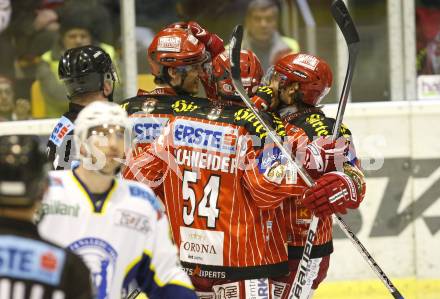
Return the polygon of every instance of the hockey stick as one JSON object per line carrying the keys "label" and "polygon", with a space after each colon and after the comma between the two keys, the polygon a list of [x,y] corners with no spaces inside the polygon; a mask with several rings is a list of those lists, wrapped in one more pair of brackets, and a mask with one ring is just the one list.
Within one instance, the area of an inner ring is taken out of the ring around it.
{"label": "hockey stick", "polygon": [[[314,182],[301,166],[298,166],[289,155],[288,151],[281,144],[272,128],[270,128],[260,116],[250,101],[242,85],[240,74],[240,52],[243,29],[239,24],[234,30],[230,45],[231,71],[234,86],[248,108],[255,114],[257,118],[266,129],[269,135],[290,162],[296,169],[308,186],[312,186]],[[404,297],[402,296],[355,235],[340,217],[336,216],[340,227],[356,247],[391,293],[395,299]],[[314,216],[308,232],[303,255],[295,279],[296,283],[292,289],[293,293],[289,295],[289,298],[299,298],[302,287],[305,283],[305,275],[308,270],[308,263],[319,218]],[[359,40],[356,29],[346,8],[342,1],[335,1],[332,6],[332,13],[340,26],[343,31],[347,43],[356,44]],[[340,121],[338,126],[335,122],[334,129],[338,132],[345,108],[346,100],[348,97],[346,95],[344,107],[338,109],[338,113]],[[349,80],[345,80],[343,90],[347,90],[351,83],[353,67],[347,71],[347,75],[351,73]],[[356,53],[352,58],[352,67]],[[357,54],[357,44],[355,47]],[[348,93],[346,91],[343,95]]]}
{"label": "hockey stick", "polygon": [[[294,155],[284,147],[273,128],[271,128],[261,116],[250,100],[241,82],[240,67],[240,53],[243,34],[243,28],[241,25],[237,25],[234,29],[230,43],[229,53],[231,64],[231,75],[233,84],[236,90],[246,105],[253,113],[265,129],[270,137],[280,150],[288,161],[290,165],[295,168],[308,187],[314,186],[314,181],[300,164],[295,162],[292,157]],[[302,278],[299,282],[294,284],[291,290],[294,290],[294,295],[290,294],[288,298],[299,298],[303,286],[305,285],[306,281],[305,277],[308,270],[308,263],[311,257],[311,252],[319,218],[313,216],[307,235],[306,242],[301,260],[299,264],[297,273],[295,278],[295,282]]]}
{"label": "hockey stick", "polygon": [[229,53],[231,64],[231,75],[234,87],[246,105],[254,114],[259,122],[263,125],[269,136],[274,142],[292,166],[296,168],[301,177],[309,187],[314,185],[314,181],[304,169],[304,168],[293,161],[292,157],[292,153],[285,148],[281,142],[274,129],[269,126],[256,109],[249,98],[241,82],[240,67],[240,57],[241,45],[243,34],[243,25],[238,25],[234,28],[230,44]]}
{"label": "hockey stick", "polygon": [[336,120],[333,128],[332,141],[335,141],[339,132],[348,99],[349,91],[351,84],[357,56],[359,49],[359,36],[353,21],[343,1],[341,0],[334,0],[331,6],[331,12],[333,17],[341,31],[347,44],[349,56],[348,64],[346,74],[344,81],[337,112]]}
{"label": "hockey stick", "polygon": [[[347,70],[338,106],[336,119],[333,130],[332,140],[335,141],[337,138],[348,99],[349,89],[351,84],[357,56],[359,49],[359,36],[353,21],[343,1],[341,0],[334,0],[331,6],[331,13],[342,33],[347,44],[349,56]],[[343,232],[355,246],[358,251],[387,288],[393,297],[397,299],[403,299],[403,297],[388,277],[376,262],[357,237],[349,228],[341,216],[334,214],[333,217],[336,221]]]}

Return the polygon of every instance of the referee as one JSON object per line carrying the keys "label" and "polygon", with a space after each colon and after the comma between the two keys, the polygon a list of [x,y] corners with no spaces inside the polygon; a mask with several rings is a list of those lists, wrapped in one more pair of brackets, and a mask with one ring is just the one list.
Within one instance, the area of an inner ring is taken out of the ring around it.
{"label": "referee", "polygon": [[39,148],[39,142],[35,136],[23,135],[0,136],[0,298],[57,299],[92,299],[90,272],[81,259],[72,253],[62,248],[44,240],[38,234],[36,225],[32,222],[35,212],[38,208],[44,193],[48,185],[46,156]]}

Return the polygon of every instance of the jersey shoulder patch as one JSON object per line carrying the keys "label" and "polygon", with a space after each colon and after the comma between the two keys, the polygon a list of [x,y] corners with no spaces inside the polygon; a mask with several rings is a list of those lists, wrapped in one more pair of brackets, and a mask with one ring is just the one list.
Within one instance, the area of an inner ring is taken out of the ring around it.
{"label": "jersey shoulder patch", "polygon": [[148,188],[139,183],[132,181],[124,181],[127,185],[129,192],[132,197],[140,198],[140,199],[148,201],[154,209],[158,212],[162,212],[165,210],[164,209],[161,203],[157,198],[153,192]]}
{"label": "jersey shoulder patch", "polygon": [[62,143],[66,135],[71,134],[74,128],[74,124],[66,117],[62,116],[59,120],[49,138],[49,141],[53,142],[56,146],[60,146]]}

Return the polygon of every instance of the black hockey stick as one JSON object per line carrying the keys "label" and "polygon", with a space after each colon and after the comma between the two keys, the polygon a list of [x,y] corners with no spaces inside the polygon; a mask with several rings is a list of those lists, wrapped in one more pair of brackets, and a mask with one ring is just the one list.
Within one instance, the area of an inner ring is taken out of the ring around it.
{"label": "black hockey stick", "polygon": [[[269,135],[294,167],[298,170],[298,172],[308,186],[315,184],[308,174],[302,167],[297,165],[290,157],[288,152],[278,140],[273,129],[269,127],[261,117],[249,99],[242,85],[240,74],[240,52],[243,29],[239,24],[234,30],[230,44],[231,71],[234,86],[241,97],[247,106],[256,116],[265,128]],[[391,293],[396,298],[404,298],[397,290],[386,275],[374,260],[362,244],[341,218],[337,216],[338,223],[344,232],[356,247]],[[303,284],[305,284],[305,275],[309,269],[308,264],[318,221],[318,217],[312,217],[317,219],[311,223],[307,236],[305,248],[297,273],[296,281],[302,277],[301,284],[297,284],[292,288],[293,292],[288,298],[299,298]],[[344,4],[342,2],[343,10],[340,7],[342,1],[335,1],[331,7],[335,10],[334,15],[338,16],[338,25],[341,24],[341,30],[344,28],[343,32],[347,43],[356,44],[359,40],[356,29]],[[350,68],[350,81],[345,80],[345,90],[350,86],[351,82],[353,67]],[[343,109],[338,109],[341,121],[345,109],[345,103]]]}
{"label": "black hockey stick", "polygon": [[[332,139],[334,142],[337,138],[342,121],[348,99],[349,91],[351,84],[357,56],[359,49],[359,45],[360,39],[355,25],[350,15],[346,6],[342,0],[334,0],[331,6],[331,13],[342,33],[347,44],[349,55],[347,70],[339,102],[336,120],[333,129]],[[387,288],[394,298],[399,299],[403,299],[403,297],[394,285],[353,232],[350,229],[341,216],[335,214],[334,218],[344,233],[354,245],[379,278]],[[313,215],[307,236],[310,236],[316,232],[314,221],[317,225],[319,219]],[[298,288],[293,290],[294,294],[301,285],[300,277],[302,269],[298,270],[294,285]],[[302,260],[306,255],[307,247],[305,247]],[[306,271],[309,269],[306,266]]]}
{"label": "black hockey stick", "polygon": [[332,141],[336,141],[337,137],[342,121],[348,99],[349,91],[351,84],[357,56],[359,49],[359,45],[360,39],[354,23],[343,1],[341,0],[334,0],[331,6],[331,13],[342,33],[346,42],[348,49],[349,57],[347,69],[341,94],[335,123],[333,129]]}
{"label": "black hockey stick", "polygon": [[308,186],[313,186],[314,182],[310,175],[305,171],[303,167],[294,162],[292,158],[292,152],[286,149],[281,142],[279,137],[273,128],[271,128],[261,116],[249,98],[245,89],[241,81],[240,66],[240,58],[241,44],[243,36],[243,25],[238,25],[234,28],[230,43],[229,53],[231,65],[231,75],[233,84],[237,92],[247,106],[255,115],[258,121],[263,125],[269,136],[289,161],[288,161],[298,172]]}
{"label": "black hockey stick", "polygon": [[[334,0],[331,6],[331,12],[333,17],[341,31],[347,44],[349,56],[347,70],[338,106],[337,115],[333,130],[332,140],[336,141],[348,99],[349,91],[351,84],[357,56],[359,49],[359,45],[360,39],[354,23],[348,11],[346,6],[342,0]],[[376,262],[371,255],[356,236],[350,229],[341,216],[335,214],[334,218],[343,232],[355,246],[365,260],[387,288],[394,298],[399,299],[403,299],[403,297],[388,277]]]}
{"label": "black hockey stick", "polygon": [[[269,126],[259,113],[249,98],[245,90],[241,81],[240,68],[240,53],[243,34],[243,28],[241,25],[237,25],[234,29],[230,43],[230,49],[229,49],[231,65],[231,75],[233,84],[236,90],[246,105],[254,114],[265,129],[270,137],[280,150],[288,161],[290,166],[295,168],[308,187],[314,186],[314,181],[300,164],[295,162],[292,157],[294,156],[291,151],[287,150],[283,145],[277,135],[274,129]],[[302,289],[306,282],[305,275],[309,269],[308,263],[311,257],[311,252],[319,218],[314,216],[310,225],[306,240],[304,252],[298,268],[297,274],[295,281],[301,277],[302,279],[291,288],[296,291],[294,293],[294,297],[289,294],[289,298],[298,298]]]}

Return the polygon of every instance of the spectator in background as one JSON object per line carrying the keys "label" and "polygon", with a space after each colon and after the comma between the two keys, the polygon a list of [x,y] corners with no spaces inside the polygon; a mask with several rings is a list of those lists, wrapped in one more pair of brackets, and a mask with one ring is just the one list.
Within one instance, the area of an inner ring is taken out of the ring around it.
{"label": "spectator in background", "polygon": [[51,45],[56,38],[59,26],[58,21],[58,16],[55,10],[45,7],[43,0],[11,0],[12,13],[10,25],[8,30],[14,43],[14,53],[16,61],[17,70],[15,77],[16,90],[19,97],[30,98],[30,87],[35,78],[35,73],[39,58],[39,56],[49,49]]}
{"label": "spectator in background", "polygon": [[242,44],[242,48],[252,50],[260,59],[263,69],[266,70],[285,54],[299,52],[299,46],[296,40],[283,36],[277,31],[278,26],[279,12],[280,8],[274,0],[254,0],[249,3],[246,14],[245,21],[245,32]]}
{"label": "spectator in background", "polygon": [[440,74],[440,0],[421,0],[421,6],[416,7],[416,18],[417,40],[417,69],[418,75]]}
{"label": "spectator in background", "polygon": [[30,105],[28,100],[24,99],[18,99],[14,102],[14,95],[13,84],[11,80],[7,77],[0,75],[0,121],[23,120],[30,118]]}
{"label": "spectator in background", "polygon": [[41,206],[41,202],[49,184],[47,174],[47,162],[44,152],[40,149],[38,137],[29,135],[7,135],[0,137],[0,246],[1,253],[0,292],[2,298],[57,298],[88,299],[93,298],[91,284],[89,277],[90,272],[80,257],[75,255],[69,251],[43,239],[38,232],[33,220],[34,214]]}
{"label": "spectator in background", "polygon": [[8,78],[4,77],[0,77],[0,121],[5,121],[12,120],[13,111],[15,106],[14,103],[13,99],[14,95],[12,85],[12,83]]}
{"label": "spectator in background", "polygon": [[0,53],[0,72],[9,76],[12,77],[14,76],[14,67],[13,62],[15,57],[12,43],[12,39],[10,35],[7,30],[10,22],[11,12],[10,0],[0,0]]}
{"label": "spectator in background", "polygon": [[69,102],[66,96],[66,90],[64,84],[58,79],[58,66],[60,58],[66,50],[94,44],[98,45],[108,53],[114,62],[115,60],[115,51],[113,47],[107,44],[99,42],[97,38],[99,32],[101,28],[96,28],[97,25],[94,18],[95,14],[99,14],[99,10],[95,10],[72,4],[64,6],[60,13],[60,24],[59,37],[50,50],[46,52],[41,56],[41,60],[37,68],[36,79],[40,81],[41,87],[46,105],[46,117],[53,118],[58,118],[68,109]]}
{"label": "spectator in background", "polygon": [[11,14],[11,10],[10,1],[8,0],[0,0],[0,33],[2,32],[8,27],[10,19]]}

